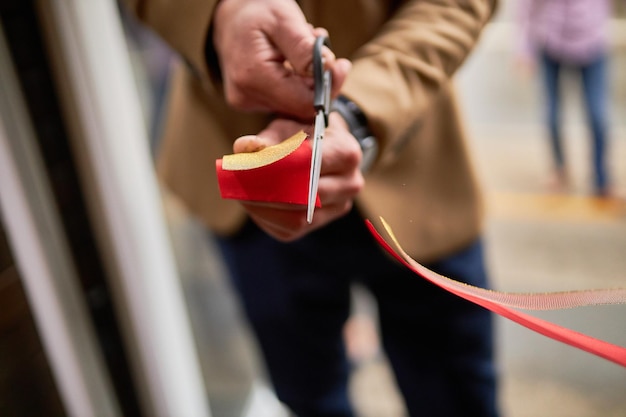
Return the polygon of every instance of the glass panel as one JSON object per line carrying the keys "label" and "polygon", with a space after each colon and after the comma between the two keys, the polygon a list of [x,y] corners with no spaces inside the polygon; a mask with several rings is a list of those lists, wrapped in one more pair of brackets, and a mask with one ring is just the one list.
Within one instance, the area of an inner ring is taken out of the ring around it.
{"label": "glass panel", "polygon": [[[201,224],[191,217],[175,197],[163,190],[163,202],[179,273],[183,286],[194,335],[212,414],[221,417],[237,417],[261,415],[281,416],[284,411],[264,382],[254,345],[225,271],[210,234]],[[138,90],[143,108],[146,126],[151,140],[151,148],[155,153],[158,148],[160,132],[160,117],[165,103],[171,64],[178,58],[157,36],[142,26],[121,8],[121,15]]]}
{"label": "glass panel", "polygon": [[0,415],[8,417],[29,417],[48,416],[53,417],[66,415],[56,386],[52,376],[48,360],[43,349],[23,287],[1,224],[0,227],[0,307],[0,367]]}

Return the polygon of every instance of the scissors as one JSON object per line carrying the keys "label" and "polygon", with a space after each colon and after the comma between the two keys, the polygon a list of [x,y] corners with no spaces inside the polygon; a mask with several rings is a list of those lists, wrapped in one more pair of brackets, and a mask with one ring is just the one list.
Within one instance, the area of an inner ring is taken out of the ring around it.
{"label": "scissors", "polygon": [[314,99],[313,106],[316,112],[313,138],[311,164],[309,180],[308,198],[307,205],[307,223],[312,223],[320,176],[322,155],[322,141],[324,137],[325,128],[328,126],[328,117],[330,110],[330,100],[332,77],[330,70],[324,70],[324,64],[322,54],[322,47],[325,45],[330,48],[330,43],[328,37],[324,36],[316,37],[313,50],[314,94]]}

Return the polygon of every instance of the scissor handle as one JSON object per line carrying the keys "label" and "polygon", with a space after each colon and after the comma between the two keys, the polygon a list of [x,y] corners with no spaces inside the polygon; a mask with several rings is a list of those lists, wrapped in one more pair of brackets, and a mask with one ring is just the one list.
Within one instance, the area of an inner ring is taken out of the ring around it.
{"label": "scissor handle", "polygon": [[[325,45],[330,48],[330,42],[327,36],[318,36],[314,44],[313,53],[314,91],[314,107],[316,111],[323,110],[326,115],[329,111],[330,103],[330,73],[325,74],[322,53],[322,47]],[[328,79],[324,80],[326,76]]]}

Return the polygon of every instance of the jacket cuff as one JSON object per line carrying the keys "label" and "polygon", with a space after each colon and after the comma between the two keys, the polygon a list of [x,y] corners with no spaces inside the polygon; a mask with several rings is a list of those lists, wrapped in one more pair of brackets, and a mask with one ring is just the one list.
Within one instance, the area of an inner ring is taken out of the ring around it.
{"label": "jacket cuff", "polygon": [[211,80],[214,84],[218,84],[222,82],[222,78],[220,65],[219,58],[218,54],[213,42],[213,24],[211,21],[205,41],[204,54],[207,71],[209,76]]}

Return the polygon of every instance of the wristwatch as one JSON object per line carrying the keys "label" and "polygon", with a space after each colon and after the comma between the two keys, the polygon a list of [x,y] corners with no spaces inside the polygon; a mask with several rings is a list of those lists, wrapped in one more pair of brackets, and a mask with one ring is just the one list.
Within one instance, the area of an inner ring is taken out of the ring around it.
{"label": "wristwatch", "polygon": [[352,135],[357,139],[362,151],[361,171],[365,173],[369,171],[375,161],[378,154],[378,141],[369,129],[366,116],[361,110],[358,105],[343,95],[339,95],[331,104],[331,111],[335,111],[341,115],[346,122]]}

